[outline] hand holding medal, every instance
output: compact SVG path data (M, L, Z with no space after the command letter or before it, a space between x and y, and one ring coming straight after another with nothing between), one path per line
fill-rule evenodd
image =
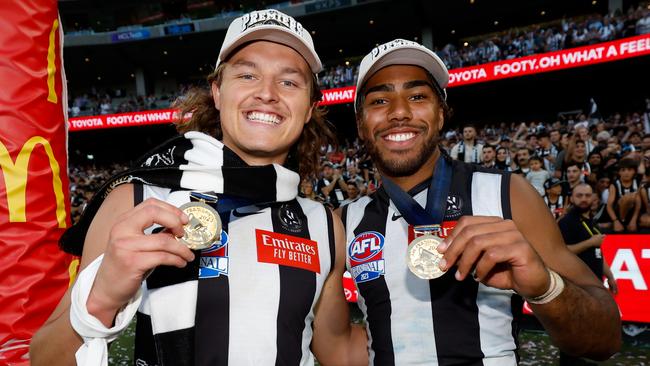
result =
M192 250L200 250L209 248L214 242L220 238L222 227L221 220L216 210L204 202L206 200L201 200L198 202L192 202L186 203L179 207L189 218L189 222L183 226L184 234L181 238L177 237L178 240Z

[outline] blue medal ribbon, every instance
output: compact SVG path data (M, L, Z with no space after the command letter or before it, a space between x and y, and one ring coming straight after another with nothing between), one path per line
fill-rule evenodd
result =
M222 195L220 196L211 194L195 192L190 192L190 201L195 202L199 201L204 203L214 208L219 214L223 214L231 211L240 207L248 206L253 204L250 200Z
M447 197L450 189L452 172L451 165L441 151L432 176L427 194L427 198L426 207L424 208L412 197L407 193L402 190L399 186L386 177L382 177L383 185L386 192L406 221L415 227L420 227L426 231L433 231L441 225L447 208Z

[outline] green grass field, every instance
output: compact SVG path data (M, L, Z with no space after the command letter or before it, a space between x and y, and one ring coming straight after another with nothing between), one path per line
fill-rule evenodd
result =
M520 333L520 365L527 366L558 365L558 349L551 344L549 336L544 331L535 331L527 330ZM592 363L595 365L610 366L650 366L650 343L626 337L624 343L622 350L607 361L596 363ZM135 330L135 320L126 331L112 345L109 354L109 365L133 365L133 342Z

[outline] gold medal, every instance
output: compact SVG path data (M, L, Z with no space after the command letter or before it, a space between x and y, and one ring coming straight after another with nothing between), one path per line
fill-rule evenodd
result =
M180 208L189 218L189 222L184 227L184 233L183 237L177 239L189 248L193 250L200 250L208 248L212 246L214 242L220 238L222 227L221 220L216 210L205 203L201 202L190 202L182 205Z
M411 272L418 277L424 279L435 279L446 273L439 268L439 264L443 256L437 249L438 245L442 243L442 239L436 236L430 234L426 234L415 239L409 244L407 254L407 264Z

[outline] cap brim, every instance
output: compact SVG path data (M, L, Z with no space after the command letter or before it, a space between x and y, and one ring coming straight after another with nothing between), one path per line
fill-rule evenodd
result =
M397 48L388 52L375 62L365 74L363 80L359 80L357 86L360 89L367 80L378 71L385 67L393 65L413 65L421 67L431 73L440 88L443 89L447 87L449 80L449 74L443 62L439 58L424 50L411 47Z
M312 72L316 74L322 71L322 64L317 54L311 50L309 46L301 39L288 30L284 30L275 25L260 25L240 34L237 40L228 47L221 50L217 65L227 58L232 52L240 46L253 41L268 41L278 43L292 48L302 56L308 64Z

